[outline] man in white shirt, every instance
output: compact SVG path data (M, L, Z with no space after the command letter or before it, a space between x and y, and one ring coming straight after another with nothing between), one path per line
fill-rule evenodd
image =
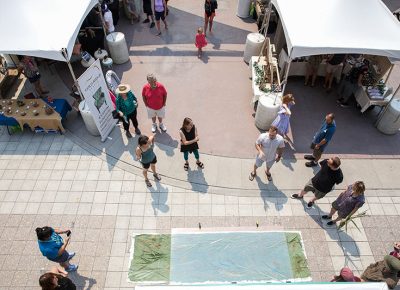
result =
M285 146L283 137L278 134L276 126L271 126L268 132L260 134L256 142L255 146L258 152L254 166L254 170L250 173L249 178L250 181L254 180L257 174L256 173L257 168L261 167L264 162L266 162L266 173L268 181L272 181L272 176L270 170L275 162L277 162L280 160Z
M103 3L101 7L102 8L103 16L107 32L107 33L111 33L115 31L115 28L113 23L113 19L112 12L108 9L107 5Z

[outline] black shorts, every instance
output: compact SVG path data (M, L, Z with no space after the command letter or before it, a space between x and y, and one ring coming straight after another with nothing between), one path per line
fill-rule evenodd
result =
M145 13L149 16L151 16L153 13L152 9L151 0L146 0L148 1L143 1L143 9L144 13Z
M155 156L154 159L149 163L142 163L142 167L145 169L148 169L149 168L151 164L155 164L157 163L157 159Z
M41 76L39 72L37 72L33 77L29 77L28 79L30 83L34 83L38 81L39 80Z
M158 22L160 19L164 21L165 19L165 11L161 12L157 12L156 10L155 14L155 18Z

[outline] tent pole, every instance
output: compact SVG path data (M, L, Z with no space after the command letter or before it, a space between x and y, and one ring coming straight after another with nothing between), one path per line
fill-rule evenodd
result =
M285 75L283 83L282 94L286 91L285 90L289 74L289 72L292 60L290 56L289 59L289 60L286 67Z
M68 56L67 52L65 48L63 48L62 51L62 53L64 57L65 58L70 72L73 79L74 84L76 87L79 93L81 101L82 99L83 101L83 95L80 90L79 86L77 84L77 80L71 64L68 58Z
M400 88L400 83L399 85L394 93L393 93L391 98L387 105L385 107L383 111L383 112L380 113L377 120L374 125L376 126L374 127L377 127L382 118L384 114L387 110L389 106L395 97L395 96L398 92Z

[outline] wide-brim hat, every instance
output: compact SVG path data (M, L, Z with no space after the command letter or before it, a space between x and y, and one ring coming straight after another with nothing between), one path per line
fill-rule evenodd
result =
M340 276L347 282L356 282L355 277L351 269L347 267L343 267L345 268L342 268L340 272Z
M127 94L131 89L129 85L127 84L121 84L117 87L116 92L116 94Z

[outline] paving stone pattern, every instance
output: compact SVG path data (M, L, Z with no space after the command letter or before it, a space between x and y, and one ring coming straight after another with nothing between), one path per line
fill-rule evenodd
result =
M131 235L135 233L156 232L169 232L171 228L196 228L200 222L203 229L214 227L255 227L257 222L261 228L295 229L301 231L312 276L314 281L328 281L342 266L347 265L359 273L372 262L379 260L391 250L393 241L400 240L398 196L379 197L379 191L368 197L365 207L371 215L358 222L359 230L353 226L346 232L325 225L321 220L321 215L327 212L334 197L322 199L312 210L305 209L305 204L288 198L289 193L275 197L262 191L258 196L243 196L198 192L168 185L158 184L151 190L147 189L142 178L112 165L89 153L62 135L36 135L28 133L10 136L1 132L0 141L0 289L38 289L38 277L53 264L40 255L37 244L34 229L39 226L49 225L53 227L70 228L73 232L69 249L78 253L72 261L79 264L78 272L70 275L80 289L117 289L134 288L127 280Z

